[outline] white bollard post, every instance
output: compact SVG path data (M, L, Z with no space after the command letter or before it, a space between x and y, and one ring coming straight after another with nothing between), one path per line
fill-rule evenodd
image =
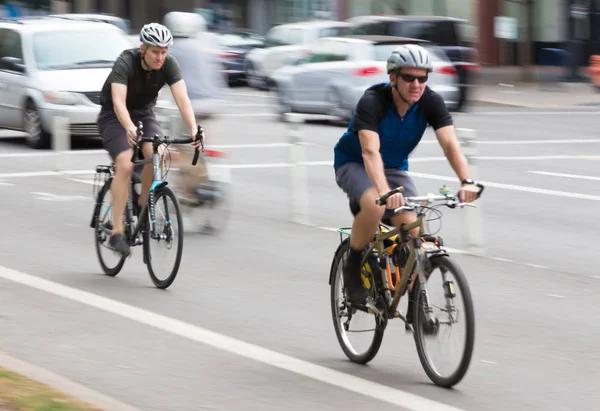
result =
M291 207L291 221L300 224L309 224L308 199L308 179L305 161L305 147L302 140L303 134L299 125L304 123L304 118L301 114L293 113L285 113L285 121L290 124L290 130L288 134L288 142L290 143L291 181L291 188L292 192L290 197Z
M484 239L482 201L482 196L474 204L478 208L470 207L463 208L464 216L464 228L467 250L471 254L480 256L484 254ZM466 158L472 175L471 177L477 182L478 176L478 162L476 158L477 154L477 150L475 141L476 137L476 130L460 128L457 130L458 138L462 146L462 151Z
M69 154L68 153L71 149L71 138L69 130L69 125L68 118L59 116L54 116L53 121L52 144L53 150L56 155L56 172L62 173L70 168Z
M180 138L182 133L181 120L179 116L175 114L171 114L169 117L169 128L168 135L173 138Z

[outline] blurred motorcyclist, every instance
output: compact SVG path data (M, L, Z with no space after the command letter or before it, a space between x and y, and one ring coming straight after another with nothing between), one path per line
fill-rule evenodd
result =
M206 23L203 17L197 13L181 12L169 12L164 16L163 23L171 32L174 38L174 42L169 51L179 62L198 124L202 125L207 136L209 132L206 123L217 115L224 104L225 92L228 86L224 79L215 49L209 38L210 34L206 31ZM185 202L193 204L200 202L198 191L207 180L206 164L202 156L195 167L190 165L193 151L184 146L177 148L178 152L176 160L180 169L180 177L177 192L179 199ZM166 88L160 100L172 100Z

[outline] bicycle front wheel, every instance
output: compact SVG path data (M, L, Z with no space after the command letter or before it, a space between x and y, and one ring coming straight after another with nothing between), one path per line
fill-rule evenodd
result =
M475 322L473 302L469 287L465 275L457 263L447 256L440 256L431 259L426 275L427 298L425 298L419 280L416 281L412 294L414 321L413 327L416 346L420 361L428 377L438 386L449 388L460 382L467 372L473 353L475 333ZM455 355L448 351L452 346L462 346ZM435 355L435 348L439 345L444 352L440 356ZM434 340L439 337L444 339L448 336L448 341L439 344ZM431 310L431 317L426 314L427 309ZM434 275L437 271L441 275Z
M176 196L169 187L163 186L155 191L155 224L153 229L150 213L148 210L146 227L144 234L145 261L147 265L150 277L156 288L165 289L171 285L177 276L180 265L183 247L184 232L180 205ZM167 254L175 260L171 263L160 264L165 258ZM159 278L165 275L164 279Z

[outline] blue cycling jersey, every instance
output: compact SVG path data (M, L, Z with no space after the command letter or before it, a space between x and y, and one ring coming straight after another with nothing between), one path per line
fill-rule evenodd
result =
M406 114L401 118L393 102L390 82L374 84L366 90L357 105L347 130L340 138L334 149L334 169L348 162L356 162L363 163L362 151L358 135L358 130L370 130L378 133L380 141L380 151L385 168L408 170L408 157L420 141L428 125L432 126L434 130L452 124L452 119L442 98L427 86L420 100L409 108Z

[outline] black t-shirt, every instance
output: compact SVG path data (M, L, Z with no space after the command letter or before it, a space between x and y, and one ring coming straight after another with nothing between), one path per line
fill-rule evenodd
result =
M111 72L107 78L101 90L100 101L103 110L113 110L111 87L112 82L123 84L127 86L127 90L126 105L128 110L145 109L150 108L154 106L160 89L166 84L170 86L183 78L178 62L174 57L168 54L162 67L158 70L147 71L142 68L141 61L141 50L138 48L124 50L116 60Z
M400 117L393 102L391 88L389 83L380 83L369 87L362 96L357 105L347 130L341 137L334 149L334 167L336 168L348 162L354 162L363 163L362 151L358 134L358 130L370 130L378 133L380 141L380 151L385 168L394 168L408 171L408 157L420 141L428 124L435 130L453 124L452 118L442 97L427 86L418 102L411 106L404 116Z

